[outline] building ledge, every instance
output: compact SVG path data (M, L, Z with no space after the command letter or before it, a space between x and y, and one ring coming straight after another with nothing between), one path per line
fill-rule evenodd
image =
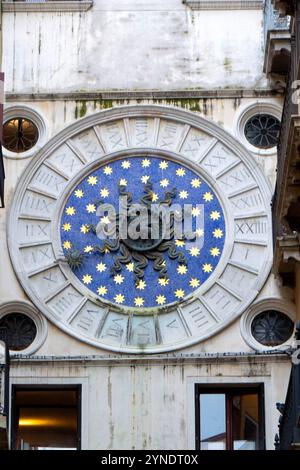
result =
M300 145L300 115L292 114L286 125L288 125L285 131L286 132L285 141L282 150L279 146L278 158L282 159L278 168L277 185L278 183L277 206L274 214L279 220L283 220L287 215L291 203L297 201L300 196L300 189L298 169L300 162L300 156L298 152L298 149ZM283 118L285 117L283 113Z
M276 241L276 247L274 257L274 266L273 270L280 275L283 281L283 285L288 286L293 288L295 285L295 267L297 262L300 263L300 238L299 234L295 232L295 233L278 237Z
M290 15L294 13L295 3L297 3L292 0L272 0L272 2L274 6L275 9L279 11L281 15Z
M93 91L55 92L49 93L45 92L33 93L18 93L6 92L5 97L6 102L41 101L86 101L109 100L113 101L142 99L149 100L171 100L206 99L216 99L259 98L275 96L282 96L278 91L270 88L259 88L245 89L230 88L226 89L218 89L164 90L140 90L136 91L126 90L116 90L112 91L106 90ZM181 102L184 106L184 101Z
M24 364L39 363L67 363L98 364L102 365L111 364L120 365L124 364L141 365L164 365L189 363L194 364L233 363L237 365L242 364L259 364L267 362L290 362L291 350L288 348L285 350L258 351L246 353L224 353L176 354L148 355L100 355L78 356L44 356L24 355L20 354L11 356L11 365L20 363Z
M263 0L208 0L210 1L202 0L183 0L183 3L190 7L191 9L196 10L258 10L262 9L264 4Z
M284 30L269 30L267 36L265 52L264 71L268 77L271 75L287 75L289 70L290 57L291 49L291 38L290 29Z
M93 4L93 0L67 0L63 1L35 1L31 2L27 1L4 1L2 4L2 11L6 13L7 12L72 12L80 12L89 10Z

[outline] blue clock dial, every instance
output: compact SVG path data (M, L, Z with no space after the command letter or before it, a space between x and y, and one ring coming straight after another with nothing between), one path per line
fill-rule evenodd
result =
M202 177L188 167L168 159L150 156L146 157L129 157L112 161L101 166L84 178L72 191L63 209L60 224L61 243L65 258L78 280L102 300L120 306L141 309L166 306L181 301L196 290L210 278L219 263L224 247L226 230L224 212L216 194ZM133 226L140 231L140 237L128 232L121 234L121 220L126 222L127 228ZM176 229L176 220L181 221L182 228L187 218L191 221L189 234L184 230L181 235ZM106 239L102 236L104 229L109 232L112 219L112 207L115 213L113 234ZM167 232L160 209L165 208L169 210L170 220ZM122 197L126 199L125 218L121 216L120 201ZM136 204L143 208L142 213L134 211Z

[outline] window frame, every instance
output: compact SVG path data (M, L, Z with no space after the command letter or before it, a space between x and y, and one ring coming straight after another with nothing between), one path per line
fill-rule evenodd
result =
M16 405L16 395L18 391L24 391L22 390L31 391L63 391L72 390L76 391L77 395L77 450L81 450L82 432L82 384L49 384L51 385L45 384L38 385L26 384L20 384L16 385L12 385L11 394L11 428L10 432L11 444L11 450L19 450L16 447L17 425L18 411Z
M200 410L200 402L199 398L201 394L225 394L225 406L226 414L225 418L226 426L226 451L233 451L232 425L232 399L233 395L242 394L257 393L258 397L259 415L259 449L256 450L265 450L266 446L265 431L265 406L264 404L265 400L264 383L242 384L237 383L235 384L207 384L195 383L194 386L195 408L195 449L199 451L204 450L201 449Z

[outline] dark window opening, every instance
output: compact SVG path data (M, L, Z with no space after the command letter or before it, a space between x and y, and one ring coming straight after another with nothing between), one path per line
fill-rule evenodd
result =
M21 153L31 149L37 142L39 137L38 127L31 121L32 120L16 117L4 123L3 128L3 145L7 150L18 153Z
M213 387L213 388L196 384L195 389L196 421L196 450L259 450L264 449L264 428L263 405L263 390L262 386L258 386L247 388L243 387L235 388L230 387L226 388Z
M19 450L35 450L80 449L81 421L81 386L59 387L36 387L14 386L12 396L12 448Z
M6 339L9 349L15 351L20 351L25 349L30 346L34 340L36 336L37 332L36 326L34 322L31 318L26 315L19 313L12 313L4 316L0 319L0 328L5 329L6 333Z
M249 143L254 146L261 149L268 149L273 147L277 145L280 131L280 121L273 116L268 114L258 114L251 117L247 122L244 130L245 136Z
M286 315L278 311L270 310L271 311L266 311L259 314L253 319L251 326L251 332L254 338L260 343L266 346L277 346L282 344L289 340L293 333L294 329L294 324L292 320Z

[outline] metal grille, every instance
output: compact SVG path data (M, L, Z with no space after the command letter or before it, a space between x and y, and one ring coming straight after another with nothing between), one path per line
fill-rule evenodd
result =
M13 152L19 153L24 152L32 148L36 143L38 139L39 135L38 130L36 126L31 120L22 118L15 118L4 123L3 129L3 144L6 149Z
M294 325L291 319L286 315L280 312L276 311L265 311L256 316L252 322L251 327L251 332L254 338L260 343L267 346L276 346L284 343L290 338L292 334L294 329Z
M33 320L24 314L16 313L5 315L5 316L1 318L0 323L0 329L5 328L6 332L6 341L9 349L11 350L18 351L26 349L34 340L36 336L37 331L36 326Z
M251 117L247 122L244 130L245 136L250 143L254 146L258 148L265 149L271 148L277 145L279 136L280 128L280 123L278 119L271 115L267 114L258 114Z

